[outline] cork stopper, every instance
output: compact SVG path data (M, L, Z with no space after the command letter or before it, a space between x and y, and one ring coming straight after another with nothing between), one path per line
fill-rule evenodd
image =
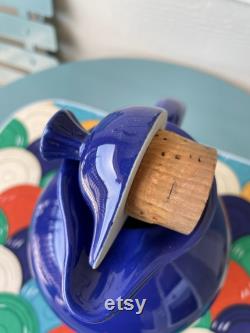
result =
M159 130L153 139L146 152L133 182L126 204L126 211L130 216L148 223L157 224L184 234L190 234L198 223L208 199L214 176L217 156L216 150L205 146L176 134L165 130Z

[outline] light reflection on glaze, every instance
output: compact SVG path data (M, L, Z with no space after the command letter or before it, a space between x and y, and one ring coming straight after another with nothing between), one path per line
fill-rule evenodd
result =
M166 124L166 113L163 109L146 107L131 107L110 114L98 124L87 138L81 155L80 174L80 183L83 197L90 206L95 218L95 228L89 257L89 261L92 267L96 268L101 262L117 236L126 218L125 209L125 201L134 176L134 171L139 165L140 160L151 139L156 132Z
M39 202L48 201L52 204L51 198L58 197L63 214L62 220L50 218L51 210L49 206L44 210L42 215L34 217L31 239L34 269L44 294L53 308L63 320L77 330L90 333L143 332L149 330L155 333L172 333L189 324L201 315L213 299L219 287L225 268L228 249L228 233L223 214L217 199L214 184L208 205L202 221L191 236L184 236L156 226L146 228L138 223L136 228L130 227L136 225L135 220L128 220L125 227L121 231L116 242L98 270L92 270L88 263L88 259L93 223L89 209L81 198L77 177L74 176L78 169L78 162L69 161L64 164L58 179L49 185ZM104 307L104 301L107 297L130 296L149 299L142 316L137 316L132 312L113 313L111 317ZM53 244L63 242L62 234L56 232L58 222L64 225L66 246L64 255L63 266L59 265L52 250L47 253L47 247L53 239Z
M98 147L96 157L96 169L98 174L104 185L108 190L108 192L106 200L106 204L104 208L105 212L103 212L104 219L104 223L101 230L96 246L99 249L109 226L109 220L111 222L114 211L114 202L118 202L119 198L121 194L121 189L122 185L119 181L118 176L114 167L113 160L115 159L115 155L116 145L106 144ZM102 157L109 156L111 157L108 159Z
M147 148L156 132L166 126L167 114L166 110L155 107L131 107L108 114L90 133L86 132L72 113L66 110L61 110L50 119L41 138L41 154L46 159L80 160L79 169L79 182L83 197L91 209L95 223L92 243L89 256L90 265L94 268L99 266L115 240L126 219L125 206L126 200L136 172Z

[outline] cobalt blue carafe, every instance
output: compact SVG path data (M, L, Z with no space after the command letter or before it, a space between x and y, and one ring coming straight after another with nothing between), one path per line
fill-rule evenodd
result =
M196 228L190 235L186 236L159 226L142 223L124 215L121 207L134 169L140 161L143 152L158 129L164 128L189 138L191 137L170 121L166 124L165 110L160 108L135 107L122 110L110 114L95 127L90 133L84 132L74 116L67 111L61 111L52 118L46 128L42 139L41 152L46 159L62 157L62 165L57 175L47 187L40 198L35 211L30 236L30 250L33 269L41 290L49 304L63 321L78 332L89 333L174 333L184 329L205 313L221 287L226 270L230 239L229 230L214 181L204 212ZM106 299L113 299L116 303L117 298L146 301L142 314L136 313L137 309L128 310L115 308L111 311L105 307ZM119 214L120 220L115 220Z

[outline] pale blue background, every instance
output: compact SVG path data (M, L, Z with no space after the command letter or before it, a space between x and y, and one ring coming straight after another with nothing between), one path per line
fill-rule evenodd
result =
M0 89L0 116L1 120L22 106L33 101L46 98L62 98L95 106L110 111L129 105L152 105L157 100L167 96L178 98L187 105L188 111L183 126L192 135L199 140L227 151L250 158L250 94L234 86L216 78L192 69L166 63L151 61L115 59L117 60L107 60L85 61L70 63L33 75Z

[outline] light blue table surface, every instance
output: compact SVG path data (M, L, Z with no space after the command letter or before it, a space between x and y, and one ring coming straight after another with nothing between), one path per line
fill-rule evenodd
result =
M33 101L50 98L62 98L98 107L110 111L129 105L152 105L158 100L167 96L177 98L184 102L188 109L183 125L183 128L200 141L244 157L250 158L250 94L224 81L204 73L188 68L166 63L146 60L110 59L108 60L83 61L65 64L27 77L0 89L0 121L4 119L18 108Z

